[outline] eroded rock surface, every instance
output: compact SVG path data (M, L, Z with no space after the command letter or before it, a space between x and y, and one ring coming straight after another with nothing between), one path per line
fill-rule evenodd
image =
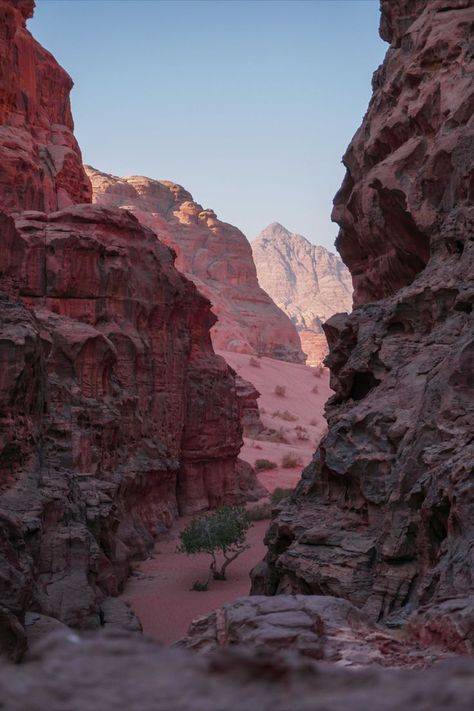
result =
M52 55L35 40L25 26L26 20L33 15L35 0L0 0L0 209L9 212L32 209L36 210L53 211L77 203L91 202L91 184L83 169L81 153L73 133L74 128L69 99L69 93L73 85L71 78L58 64Z
M474 509L474 333L473 314L474 292L473 123L474 75L472 34L474 8L471 2L448 0L427 3L414 1L407 3L382 2L382 34L392 43L383 65L374 75L374 93L368 112L344 157L348 172L335 201L334 216L341 226L338 246L353 275L357 307L351 315L334 315L324 326L330 348L331 385L336 394L327 404L328 433L306 471L294 500L280 512L267 534L267 568L256 571L254 592L298 592L347 598L372 618L396 626L406 623L423 638L463 653L472 652L474 641L473 593Z
M323 247L312 244L302 235L292 233L279 223L272 223L260 233L251 244L259 282L276 303L290 318L297 328L301 339L303 350L308 356L308 365L319 365L327 354L327 345L322 329L322 323L335 313L350 311L352 306L352 290L351 275L338 256L333 254Z
M429 670L389 670L378 667L356 670L337 669L291 652L260 651L258 655L243 648L219 649L217 653L202 657L180 649L170 650L139 637L105 632L90 637L57 632L34 646L24 664L13 666L0 661L0 685L2 689L2 703L4 711L63 711L68 708L77 711L170 711L220 711L227 709L234 711L345 711L349 708L354 711L398 711L403 708L412 711L447 711L470 711L474 696L474 661L465 659L446 661Z
M143 224L152 229L163 242L171 247L177 254L176 267L197 285L198 289L212 302L212 310L219 318L210 332L215 349L257 354L294 362L305 362L297 332L290 320L275 304L270 297L259 285L250 246L244 235L235 227L219 220L213 210L205 209L194 201L191 194L180 186L168 181L159 181L140 176L120 178L103 173L88 166L86 171L92 182L95 204L124 208L134 213Z
M130 560L149 549L159 528L169 526L178 512L188 513L221 503L241 500L235 464L242 440L233 373L223 359L213 354L208 331L213 319L208 301L198 294L194 286L174 269L172 253L132 216L122 212L82 204L56 213L23 213L17 220L15 255L20 255L24 269L17 272L17 295L29 308L5 296L0 303L1 349L1 488L0 505L4 533L0 600L21 619L24 609L34 609L78 628L100 624L99 601L105 594L116 595L128 573Z
M278 595L273 597L257 596L240 598L193 622L186 637L178 642L176 646L207 654L223 648L238 646L255 650L256 655L271 651L293 650L302 656L333 663L339 666L354 666L358 668L371 665L392 666L426 667L440 659L433 652L403 641L372 624L367 615L345 600L326 596Z

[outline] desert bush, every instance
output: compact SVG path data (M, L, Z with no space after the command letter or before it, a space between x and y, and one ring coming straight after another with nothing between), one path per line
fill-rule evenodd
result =
M262 458L256 460L254 465L255 471L259 472L261 471L273 469L277 467L277 464L267 459Z
M203 582L197 581L193 586L194 590L207 590L211 578L225 580L227 566L249 547L246 541L246 535L251 523L247 510L240 506L223 506L211 513L202 515L192 519L180 534L181 543L178 547L178 551L191 555L201 553L209 554L212 558L207 579ZM224 559L219 566L217 555L220 553Z
M321 377L324 371L324 367L321 365L320 365L313 368L313 373L314 377L319 378Z
M266 441L278 443L289 443L288 435L288 430L281 426L278 430L274 429L268 429L261 433L259 437L262 441Z
M294 468L302 465L302 461L300 457L294 452L288 452L282 457L281 464L282 468Z
M266 409L263 407L259 407L259 411L261 415L266 414Z
M260 368L261 366L261 365L258 359L252 356L249 360L249 365L251 366Z
M276 504L292 495L294 490L290 488L283 488L277 487L272 494L272 504Z
M274 394L280 397L286 397L286 387L281 385L276 385L275 387Z
M278 410L272 413L272 418L273 418L277 417L286 421L293 422L298 420L299 418L288 411L289 410L281 411Z
M312 426L317 426L318 424L318 422L316 418L314 418L310 420L309 424Z
M309 438L308 432L306 428L299 425L295 426L295 431L297 439L301 441L307 441Z
M318 385L315 385L312 389L311 393L317 394L319 390L318 387Z

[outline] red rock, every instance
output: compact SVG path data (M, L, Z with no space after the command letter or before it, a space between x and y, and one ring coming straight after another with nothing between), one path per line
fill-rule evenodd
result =
M335 216L341 225L338 246L354 277L357 307L352 313L333 316L324 326L330 348L331 385L335 392L326 407L329 430L303 476L295 501L282 509L266 536L269 549L266 564L255 571L254 592L332 595L350 600L374 619L395 626L407 625L426 643L436 643L458 652L472 652L474 642L473 579L474 519L474 391L474 292L473 125L474 69L472 49L473 4L462 0L409 1L400 3L382 2L382 32L392 43L385 60L374 77L374 93L368 111L345 156L348 173L335 202Z
M52 56L31 35L25 26L25 20L33 14L34 0L0 0L0 209L9 213L27 209L51 211L76 203L91 202L91 187L82 165L81 153L73 133L73 122L68 95L74 83Z
M133 212L140 221L155 232L161 241L174 249L177 255L176 267L196 284L200 292L208 298L218 319L211 332L214 348L221 350L258 354L295 362L304 362L299 337L291 321L274 303L258 283L250 245L245 237L236 227L220 221L212 210L204 210L182 186L166 181L159 181L139 176L119 178L85 167L93 185L94 203L111 207L121 207Z
M175 515L242 499L235 462L241 445L241 430L233 373L222 358L214 355L208 332L213 320L208 302L174 269L172 253L126 212L82 205L51 214L25 213L17 220L18 233L9 236L28 268L19 275L18 292L31 311L6 298L0 304L0 413L0 468L2 485L0 506L13 548L3 551L1 600L15 614L32 608L76 627L99 625L99 604L104 595L116 594L128 573L130 560L150 548L155 533L170 523ZM11 219L5 222L11 233Z

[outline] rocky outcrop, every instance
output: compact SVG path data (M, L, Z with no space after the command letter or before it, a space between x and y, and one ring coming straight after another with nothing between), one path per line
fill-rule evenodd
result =
M338 257L323 247L312 244L304 237L290 232L279 223L272 223L260 233L251 244L259 282L279 307L288 315L299 331L304 352L308 355L308 365L319 365L327 352L327 346L322 330L322 323L335 313L352 310L352 287L350 273Z
M474 213L472 205L474 130L472 115L474 93L472 47L473 5L463 0L439 0L413 3L382 2L382 35L392 43L383 64L374 77L374 93L367 115L344 157L348 172L335 201L334 217L342 225L337 244L354 277L356 308L352 314L334 316L324 325L330 348L331 385L335 393L326 406L329 431L306 471L294 500L277 516L266 537L269 548L265 570L260 565L254 581L254 592L298 592L343 597L365 611L371 618L393 625L407 624L422 638L466 654L474 648L473 592L474 496L474 322Z
M243 430L243 435L249 437L254 437L264 430L264 426L261 420L257 401L260 396L260 394L250 382L237 375L235 376L236 387L236 391L239 407L239 412Z
M471 708L474 691L474 662L470 659L446 661L429 670L390 670L374 666L360 670L333 668L290 652L266 652L254 655L240 648L221 649L208 657L200 657L185 650L170 650L146 639L117 633L101 633L88 637L58 632L36 644L24 664L15 666L0 662L0 682L4 711L63 711L68 708L77 711L143 711L147 709L159 711L221 711L226 708L235 711L340 711L349 708L353 711L364 711L368 709L429 711L465 711Z
M204 210L182 186L166 181L159 181L139 176L120 178L87 167L87 172L93 184L94 203L110 207L121 207L133 212L142 223L153 230L161 240L177 253L176 267L196 284L200 292L208 298L218 319L211 331L212 342L216 349L261 355L294 362L304 362L299 337L289 318L279 309L265 291L259 286L250 246L244 235L236 227L220 221L212 210Z
M0 0L2 83L0 87L3 149L9 154L1 163L9 188L0 183L0 206L15 214L15 220L0 211L0 651L17 660L26 649L25 612L80 628L117 624L117 608L102 604L107 596L119 593L133 560L151 549L155 534L169 525L178 513L190 513L223 503L237 503L252 495L252 472L237 470L237 457L242 441L234 373L212 349L209 331L215 320L208 300L174 268L174 254L128 212L80 203L56 211L57 206L89 199L90 194L72 129L68 98L71 81L50 55L36 43L23 25L34 3Z
M253 650L257 654L267 654L272 651L293 650L303 657L326 661L342 666L353 666L359 668L371 665L420 667L424 668L440 660L440 656L404 641L370 623L368 617L347 601L333 597L296 595L279 595L274 597L256 596L240 598L193 622L186 637L174 645L205 654L238 645Z
M128 573L130 560L151 548L154 535L177 515L240 499L235 466L241 440L234 376L223 359L213 354L208 331L212 321L208 302L173 267L173 254L130 214L82 204L56 213L22 213L15 232L7 218L15 253L25 268L16 270L17 294L29 308L4 296L0 304L1 348L0 466L2 484L0 510L5 532L0 597L7 609L21 618L27 608L59 619L76 628L100 624L100 599L118 592Z
M25 26L25 22L33 14L34 0L0 0L0 209L9 213L27 209L53 211L77 203L91 202L91 186L82 166L81 152L74 137L69 95L73 82L48 51L35 41Z

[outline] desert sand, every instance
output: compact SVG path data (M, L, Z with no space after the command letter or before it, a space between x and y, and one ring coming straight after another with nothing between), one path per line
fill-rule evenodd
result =
M144 633L166 644L171 644L185 634L191 621L236 598L248 594L250 587L249 573L252 568L266 553L263 540L269 521L265 520L254 522L246 538L251 547L229 567L226 581L211 581L207 592L198 592L191 589L194 581L206 578L210 557L203 555L187 556L177 552L179 533L191 518L182 516L169 532L158 539L151 558L138 564L133 574L127 583L123 595L141 621ZM323 415L324 404L331 393L326 369L318 378L311 367L266 358L252 359L246 354L219 352L241 377L252 382L261 394L259 405L265 427L278 430L282 427L287 443L245 438L240 456L254 466L256 459L268 459L278 464L275 469L259 472L258 478L271 494L277 487L293 488L300 478L302 469L311 460L312 454L326 427ZM289 469L281 466L282 457L288 453L295 453L300 459L302 465ZM296 427L304 428L307 432L308 440L298 439ZM277 416L276 412L287 412L298 419L289 421ZM277 385L285 388L285 396L274 394Z

